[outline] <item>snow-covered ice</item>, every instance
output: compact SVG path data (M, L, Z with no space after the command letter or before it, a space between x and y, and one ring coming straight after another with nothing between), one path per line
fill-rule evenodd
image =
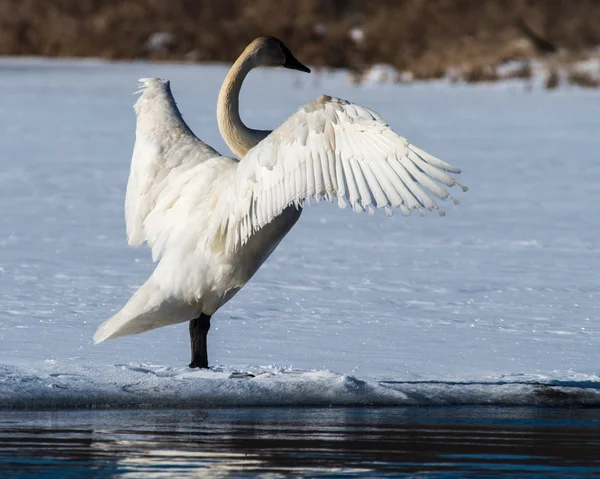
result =
M378 110L395 130L425 150L464 169L461 181L471 187L459 206L444 205L447 217L361 216L328 204L312 205L253 280L214 317L209 339L209 359L217 370L200 372L187 369L189 351L187 325L183 324L93 346L91 339L97 325L118 310L154 268L147 248L129 249L125 240L123 202L134 136L133 92L140 77L158 76L168 78L184 116L197 135L223 153L229 153L219 136L215 118L216 97L227 67L136 63L131 64L10 59L0 61L0 407L182 406L205 405L415 404L492 403L497 404L600 403L600 229L596 207L600 202L600 106L598 92L572 88L552 92L527 90L515 83L472 87L441 82L353 87L344 73L308 75L275 69L251 73L242 92L242 116L250 127L275 128L299 106L325 92ZM256 378L229 379L232 371L250 371Z

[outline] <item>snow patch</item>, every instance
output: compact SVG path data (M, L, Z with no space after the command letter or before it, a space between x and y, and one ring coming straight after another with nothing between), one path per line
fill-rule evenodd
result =
M26 410L33 409L112 408L208 408L231 407L366 406L461 405L505 405L600 406L600 378L593 376L553 379L541 376L492 378L476 381L390 381L364 380L352 375L345 375L325 370L303 371L273 367L246 368L241 375L240 370L231 368L217 368L213 370L194 370L142 364L133 364L98 367L74 366L59 362L49 362L43 369L35 369L4 365L0 366L0 409Z

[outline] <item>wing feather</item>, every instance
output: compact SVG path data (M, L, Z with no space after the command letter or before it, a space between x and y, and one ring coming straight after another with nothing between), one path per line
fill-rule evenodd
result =
M424 171L427 175L449 187L456 185L456 180L444 172L434 167L413 151L409 150L407 154L408 158L416 165Z
M132 247L147 242L152 248L155 261L162 255L172 233L179 230L191 206L201 201L199 196L210 183L198 184L196 178L204 178L203 182L208 182L226 165L231 166L232 160L224 157L195 136L183 119L172 95L168 81L155 78L141 79L141 94L134 107L137 116L136 137L125 201L125 213L128 242Z
M409 172L415 179L417 181L438 198L443 199L447 199L452 198L448 191L440 186L436 183L420 169L414 164L409 155L408 159L412 161L407 161L403 164Z
M461 173L459 169L423 151L392 131L378 114L364 107L323 95L315 101L306 105L247 153L238 166L236 179L239 196L226 213L233 224L244 220L245 228L231 242L236 248L245 243L252 234L270 222L290 205L302 206L305 201L337 198L339 207L350 205L356 212L373 211L373 207L384 208L391 215L391 208L399 208L405 216L417 208L423 214L430 210L438 210L438 206L432 198L453 199L443 186L451 187L457 183L451 175Z
M396 160L398 159L394 158L388 161L389 165L390 165L398 179L398 184L400 188L399 192L404 200L404 204L405 204L409 211L420 208L422 206L411 190L406 183L406 178L405 171L401 164Z
M346 175L349 190L348 199L350 203L354 208L358 212L363 211L359 201L360 197L357 184L349 159L345 158L343 154L340 155L342 159L343 169Z

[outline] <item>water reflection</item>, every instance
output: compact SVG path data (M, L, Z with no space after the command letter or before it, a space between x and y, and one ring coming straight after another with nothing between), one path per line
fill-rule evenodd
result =
M121 478L284 477L395 477L401 475L436 477L590 477L600 473L600 410L586 409L453 407L448 408L354 409L250 409L191 411L118 411L0 412L0 477L117 477Z

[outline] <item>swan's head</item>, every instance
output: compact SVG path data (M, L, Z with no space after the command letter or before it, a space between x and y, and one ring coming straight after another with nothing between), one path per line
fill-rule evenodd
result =
M286 68L297 70L310 73L310 69L298 61L292 54L282 41L274 37L261 37L254 40L247 49L251 49L251 53L255 60L257 66L282 66Z

